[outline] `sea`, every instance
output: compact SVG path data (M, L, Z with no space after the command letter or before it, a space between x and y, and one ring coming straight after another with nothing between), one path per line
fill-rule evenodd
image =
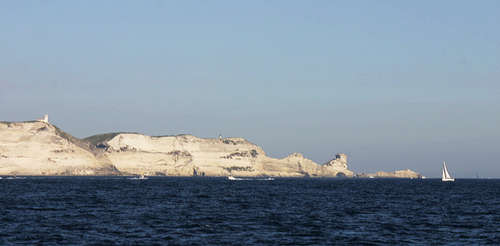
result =
M188 178L164 177L153 177L143 180L120 177L19 177L11 180L4 177L0 180L0 245L249 245L500 245L500 179L458 179L454 182L442 182L437 179L364 179L290 178L229 180L225 178L196 177Z

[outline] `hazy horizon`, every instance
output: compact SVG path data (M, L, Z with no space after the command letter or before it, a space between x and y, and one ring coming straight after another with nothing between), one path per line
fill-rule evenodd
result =
M281 158L296 151L319 163L324 163L340 152L349 155L349 169L358 172L392 171L402 169L412 169L428 177L439 177L443 160L455 177L500 177L498 140L500 136L500 32L496 31L500 22L500 3L496 1L427 1L411 2L389 1L256 1L244 2L222 1L155 1L6 1L0 3L0 26L3 33L0 44L0 121L32 120L48 113L51 122L67 132L81 138L101 133L127 131L150 135L191 134L200 137L242 137L262 147L269 156Z

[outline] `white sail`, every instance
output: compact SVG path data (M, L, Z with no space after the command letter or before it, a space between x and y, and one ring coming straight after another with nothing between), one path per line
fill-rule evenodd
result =
M443 163L444 167L444 174L445 178L451 178L451 177L447 169L446 164L445 162Z
M444 163L443 161L442 177L442 181L454 181L454 180L449 173L447 169L445 161Z

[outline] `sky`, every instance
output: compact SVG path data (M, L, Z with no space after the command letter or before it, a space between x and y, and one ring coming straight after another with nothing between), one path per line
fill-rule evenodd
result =
M243 137L263 148L269 156L281 158L296 151L321 164L339 152L349 154L349 169L359 172L390 171L409 168L429 177L440 177L442 161L446 161L452 175L458 177L500 177L500 14L500 0L467 1L453 0L429 1L335 1L331 0L299 1L160 1L12 1L0 1L0 121L33 120L48 112L52 123L77 137L85 137L100 133L125 131L156 135L192 134L199 137Z

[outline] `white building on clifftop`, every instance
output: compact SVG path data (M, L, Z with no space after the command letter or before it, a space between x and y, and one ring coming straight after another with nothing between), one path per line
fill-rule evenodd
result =
M36 120L42 122L49 123L48 116L48 114L45 114L43 118Z

